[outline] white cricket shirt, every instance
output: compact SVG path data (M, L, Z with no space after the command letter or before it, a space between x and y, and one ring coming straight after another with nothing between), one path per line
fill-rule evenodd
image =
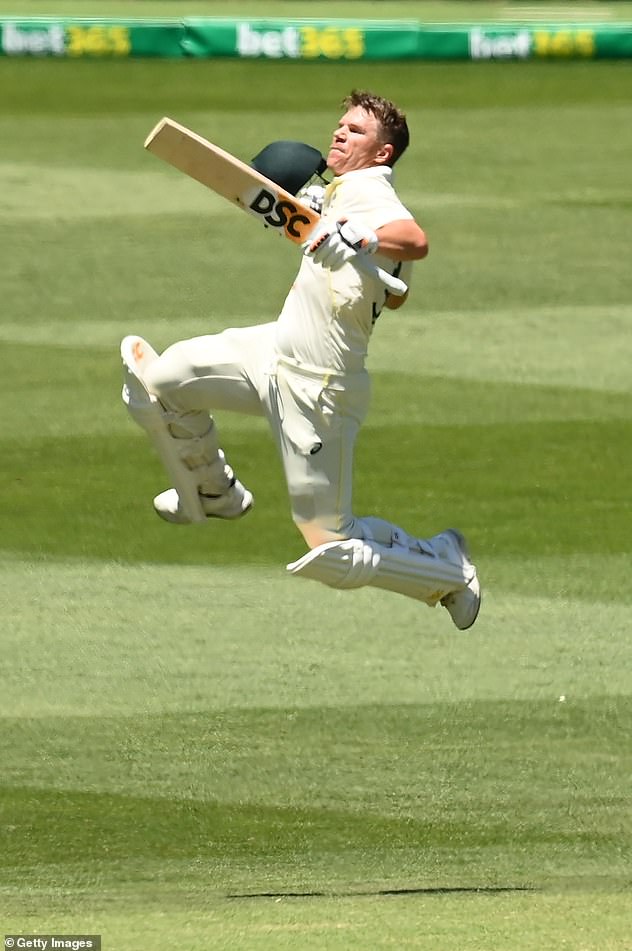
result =
M276 344L280 355L308 370L339 375L358 372L363 369L373 325L384 304L386 293L382 283L347 263L334 273L303 255L301 266L278 319ZM392 183L393 171L390 167L380 166L348 172L334 179L326 190L322 216L323 222L334 222L345 217L375 230L390 222L413 217L397 196ZM392 273L396 267L396 261L375 254L370 259ZM403 279L409 283L411 264L406 261L402 271Z

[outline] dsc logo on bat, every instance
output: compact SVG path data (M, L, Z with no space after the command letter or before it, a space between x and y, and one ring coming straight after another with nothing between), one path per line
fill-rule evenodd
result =
M301 242L307 238L309 230L314 223L314 219L299 210L296 204L286 199L279 199L269 190L262 188L248 206L248 210L257 216L262 218L265 223L271 227L284 229L286 236L296 242Z

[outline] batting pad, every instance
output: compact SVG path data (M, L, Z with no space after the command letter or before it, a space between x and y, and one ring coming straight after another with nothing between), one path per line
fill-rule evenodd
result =
M167 423L168 415L156 397L149 393L143 381L144 371L159 355L142 337L131 335L124 338L121 345L124 381L122 392L122 399L128 411L136 423L146 430L178 494L182 508L191 522L206 522L207 518L202 508L198 491L197 478L178 455L177 442L170 434Z
M350 539L344 541L327 543L312 550L298 560L287 565L287 571L296 576L319 581L333 588L350 589L370 585L407 596L433 606L449 593L466 587L468 580L465 567L442 558L420 553L398 545L388 547L375 542L358 539Z

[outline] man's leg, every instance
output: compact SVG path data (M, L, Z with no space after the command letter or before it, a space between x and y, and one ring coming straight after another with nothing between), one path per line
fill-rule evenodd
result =
M441 603L448 610L455 625L463 631L475 622L480 604L480 588L475 568L470 560L465 541L459 532L451 529L428 539L417 538L382 518L352 516L352 476L354 443L363 418L368 397L367 380L360 374L356 380L347 380L345 390L328 389L318 382L280 367L275 382L283 409L283 419L276 422L295 523L312 551L286 567L291 574L320 581L333 587L348 588L373 585L423 601L431 606Z
M473 625L479 613L481 597L476 568L471 562L465 539L457 530L449 529L428 539L413 538L401 529L382 520L368 519L354 519L356 531L370 531L369 524L379 522L383 541L379 542L367 535L322 544L286 568L291 574L321 582L335 588L348 589L370 585L420 600L432 607L439 603L445 606L458 630L465 630ZM390 540L385 539L387 527Z
M125 379L123 398L131 415L148 433L175 486L155 497L154 504L157 513L167 520L181 523L204 520L214 517L233 519L244 515L252 506L252 495L235 477L219 446L215 424L209 414L210 408L227 408L261 416L262 410L257 394L249 380L246 365L251 354L261 358L266 336L262 326L196 338L173 345L160 356L141 338L129 337L124 340L121 349L123 358Z

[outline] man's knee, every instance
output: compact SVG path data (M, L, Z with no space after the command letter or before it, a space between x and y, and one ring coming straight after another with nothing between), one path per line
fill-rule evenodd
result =
M354 536L349 534L349 526L345 525L338 528L333 528L324 523L317 520L307 521L302 521L295 518L294 520L297 527L301 533L308 547L313 549L333 541L339 541L347 539ZM352 525L354 520L350 520Z
M168 406L173 401L170 398L177 389L181 382L181 378L177 375L168 356L161 355L144 371L144 382L149 392Z

